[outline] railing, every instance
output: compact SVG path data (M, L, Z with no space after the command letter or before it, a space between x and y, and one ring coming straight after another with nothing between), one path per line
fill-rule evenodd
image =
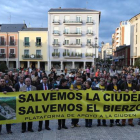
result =
M0 58L6 58L6 54L2 53L4 54L0 54Z
M54 35L60 35L60 32L55 30L53 32Z
M43 56L41 55L33 55L35 54L30 55L26 54L27 55L22 55L22 58L25 59L43 59Z
M78 23L82 24L83 23L82 20L78 21L79 20L64 20L63 23Z
M52 57L60 57L60 52L56 53L57 52L53 52L52 55Z
M56 46L60 46L60 43L58 42L53 42L53 44L51 45Z
M65 47L69 47L80 48L82 45L82 43L73 43L69 44L71 43L68 44L64 42L63 44Z
M66 57L82 57L82 53L78 53L70 52L72 53L69 52L65 53L67 52L63 52L63 56Z
M16 42L9 42L10 47L11 46L15 46L16 44Z
M14 54L10 53L9 56L9 58L15 58L17 56Z
M86 46L88 46L92 47L93 45L93 43L87 43Z
M87 31L87 33L85 34L89 35L93 35L94 34L93 31Z
M77 35L75 34L79 35L80 34L81 36L82 32L81 31L79 32L74 31L76 32L67 32L65 31L62 33L67 35L68 34L73 34Z
M6 42L0 42L0 46L5 46L6 44Z
M92 57L96 55L92 53L91 53L86 53L85 56L88 57Z
M53 23L56 24L60 24L60 20L53 20L52 24Z
M23 45L26 46L30 46L30 42L24 42Z
M38 46L42 46L42 43L40 42L36 42L35 44L38 48Z
M86 23L89 24L94 24L94 21L92 20L87 20Z

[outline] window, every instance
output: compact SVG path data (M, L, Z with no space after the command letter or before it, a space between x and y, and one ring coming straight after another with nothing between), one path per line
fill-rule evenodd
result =
M58 27L54 27L54 34L58 34L59 32L59 28Z
M5 49L0 49L0 54L4 54L5 53Z
M10 54L14 54L14 49L10 49Z
M87 44L90 43L91 43L91 39L87 39Z
M70 18L69 16L65 16L65 22L67 22L71 19Z
M138 23L136 23L136 33L138 30Z
M24 50L24 55L29 55L29 50Z
M58 44L58 39L54 39L54 44Z
M27 46L29 45L29 37L26 37L24 38L25 46Z
M15 45L14 40L14 36L10 36L10 45Z
M88 33L92 33L92 27L88 27L87 32Z
M78 27L77 26L76 31L79 35L81 33L81 29L82 28Z
M54 49L54 53L58 53L58 49Z
M137 34L136 36L136 45L137 43Z
M59 20L59 16L54 16L54 22L58 22Z
M80 39L76 39L76 44L79 45L81 44L81 40Z
M68 33L69 33L69 27L65 27L65 31L63 32Z
M92 16L88 16L87 18L87 22L92 22Z
M64 45L65 43L65 45L69 45L69 39L65 39Z
M37 46L41 46L41 37L36 37L36 44Z
M4 45L4 36L0 36L0 45Z
M36 50L36 55L41 55L41 50Z
M81 21L81 17L79 16L77 16L76 19L77 22L80 22Z

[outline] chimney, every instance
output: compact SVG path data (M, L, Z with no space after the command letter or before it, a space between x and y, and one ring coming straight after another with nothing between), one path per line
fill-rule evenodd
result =
M61 7L58 8L61 9Z

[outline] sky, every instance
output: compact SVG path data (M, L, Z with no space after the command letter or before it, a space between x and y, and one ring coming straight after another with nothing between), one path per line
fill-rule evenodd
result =
M106 43L111 43L111 37L115 30L119 25L121 21L129 20L131 18L136 15L140 13L140 0L86 0L35 0L0 0L0 24L9 23L22 23L26 23L28 27L48 27L47 23L48 17L48 10L52 8L60 8L58 7L65 8L84 8L91 9L99 11L101 11L101 17L99 33L99 43L101 44L102 40Z

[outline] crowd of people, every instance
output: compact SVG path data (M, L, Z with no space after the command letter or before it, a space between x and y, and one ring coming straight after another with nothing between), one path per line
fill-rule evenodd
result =
M108 73L106 70L101 70L97 68L95 72L94 67L90 68L88 66L86 70L80 69L75 72L69 72L66 70L58 75L53 67L48 75L47 75L45 71L41 71L40 69L36 70L28 71L30 70L21 71L13 73L14 72L10 71L7 74L0 72L0 92L2 92L5 94L8 92L29 91L40 90L57 90L61 89L80 90L84 90L88 89L95 90L105 90L117 92L126 91L126 92L133 91L133 92L140 91L140 80L139 69L130 67L123 69L119 74L112 66L109 71ZM35 132L32 128L33 122L28 122L28 126L26 129L26 122L22 123L22 133L25 133L26 131L27 130L31 132ZM125 126L126 122L126 119L120 120L116 119L118 120L110 120L110 127L114 126L114 121L117 126ZM65 119L61 119L63 120L58 120L58 130L62 129L60 128L68 129L68 128L65 123ZM72 128L76 127L80 127L79 123L79 119L72 119L71 126ZM101 123L103 126L107 126L106 121L107 120L99 120L98 118L97 122L97 126L101 126ZM86 119L85 122L85 127L92 127L92 119ZM11 128L11 124L7 124L6 127L8 135L12 133ZM47 130L51 130L49 126L49 120L45 120L45 129ZM39 121L38 127L38 131L42 131L43 121ZM130 126L134 126L133 121L133 117L132 119L128 119L128 123ZM0 133L2 129L2 125L0 125ZM140 121L139 120L138 125L140 125Z

